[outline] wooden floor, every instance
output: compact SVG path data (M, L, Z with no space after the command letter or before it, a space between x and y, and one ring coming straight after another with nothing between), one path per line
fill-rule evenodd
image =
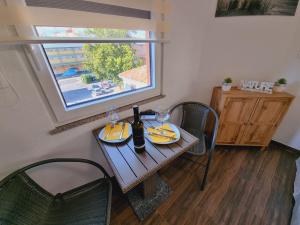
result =
M201 175L203 170L199 165L183 158L177 160L165 169L160 172L161 177L169 184L172 190L171 196L159 207L153 215L143 222L139 222L128 202L125 196L121 194L118 188L114 188L112 208L112 213L111 224L128 224L175 225L238 225L288 225L293 205L292 195L295 172L295 159L300 155L283 150L279 145L271 144L270 150L262 152L254 148L218 148L214 156L213 163L209 173L208 183L204 191L199 190L199 181L197 175ZM203 159L193 158L203 162Z

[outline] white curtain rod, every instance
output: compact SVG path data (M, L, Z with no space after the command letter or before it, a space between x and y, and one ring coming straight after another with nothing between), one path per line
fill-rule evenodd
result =
M150 39L110 39L90 38L58 38L54 37L56 38L5 38L7 39L0 38L0 45L14 45L35 44L46 44L65 43L164 43L168 42L166 40Z

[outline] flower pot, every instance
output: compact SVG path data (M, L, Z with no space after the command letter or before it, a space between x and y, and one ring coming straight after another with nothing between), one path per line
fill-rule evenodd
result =
M230 83L223 83L222 86L222 90L225 91L230 91L232 86L232 84Z
M284 84L280 84L282 85L276 85L273 87L273 91L276 92L281 92L285 91L286 87L286 85Z

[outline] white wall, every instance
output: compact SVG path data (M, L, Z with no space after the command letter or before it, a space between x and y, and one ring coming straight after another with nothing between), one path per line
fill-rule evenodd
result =
M208 102L210 95L210 88L220 82L224 76L229 75L233 77L237 84L242 79L251 79L275 81L281 77L287 77L290 84L288 88L289 92L297 96L283 122L274 137L275 140L290 146L296 149L300 149L300 121L297 115L300 110L300 48L300 20L299 13L294 17L270 16L238 17L214 18L214 14L216 1L201 1L198 6L188 5L195 10L202 8L201 13L198 13L197 26L191 29L199 27L201 31L201 38L197 37L200 42L200 50L198 82L192 81L195 89L199 86L198 91L201 100ZM187 15L193 14L193 10L189 14L187 11ZM183 9L185 3L181 2Z
M299 117L300 107L300 40L300 28L298 24L296 34L293 39L289 51L289 55L287 59L287 63L282 69L282 74L286 75L290 83L289 88L289 92L296 96L292 105L291 106L287 115L284 119L275 136L274 139L278 141L286 144L296 149L300 150L300 121Z
M291 86L291 91L298 96L279 130L275 139L300 149L300 127L296 115L300 108L299 95L299 78L297 71L300 66L296 57L300 42L297 44L296 28L300 25L299 16L293 17L268 16L262 17L248 17L214 18L214 14L217 0L190 0L186 1L178 0L173 0L172 12L168 17L172 30L167 36L171 42L165 46L164 92L168 97L142 107L149 108L159 105L169 106L177 102L185 100L195 100L209 103L213 86L217 86L226 75L231 75L237 82L241 79L269 79L274 80L283 74L288 76L290 81L295 81ZM92 129L102 125L105 121L98 121L52 136L48 133L54 126L46 108L38 86L32 76L33 72L21 48L0 48L0 69L16 90L19 97L17 103L13 106L0 108L0 177L4 176L18 167L27 163L51 157L85 157L99 162L109 169L105 160L91 133ZM68 168L69 172L63 180L56 178L54 173L43 175L35 173L37 177L50 187L50 192L62 188L66 189L73 185L75 179L77 183L96 177L96 173L89 169L80 170ZM132 112L121 113L125 117ZM80 173L79 179L75 174Z

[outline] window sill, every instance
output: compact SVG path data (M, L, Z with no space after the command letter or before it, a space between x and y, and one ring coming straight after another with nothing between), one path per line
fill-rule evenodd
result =
M95 115L82 119L66 124L59 126L58 126L54 129L49 131L50 136L51 135L53 135L69 130L85 124L90 123L103 118L106 116L106 112L103 113ZM128 110L129 109L135 104L139 105L143 105L148 103L151 102L161 99L165 97L165 95L160 95L140 101L133 104L130 104L119 108L118 110L119 112Z

